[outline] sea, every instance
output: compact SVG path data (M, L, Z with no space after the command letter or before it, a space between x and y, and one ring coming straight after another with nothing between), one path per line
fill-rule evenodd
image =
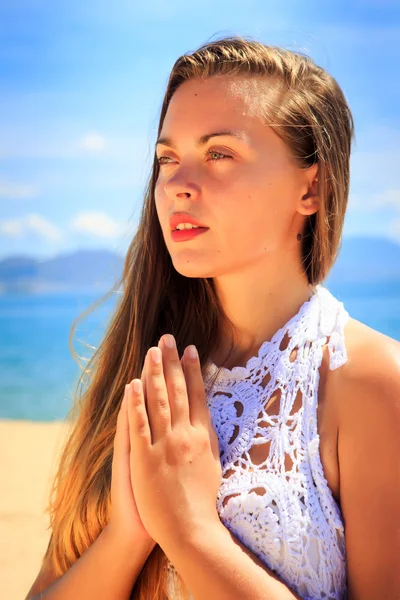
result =
M81 369L80 363L84 365L100 342L115 308L116 296L103 303L78 322L72 341L75 359L70 346L71 328L75 320L95 302L102 298L98 293L70 291L61 293L12 294L0 295L0 418L36 421L48 421L63 420L70 410ZM400 281L372 282L331 284L323 283L344 305L351 316L382 333L400 341Z

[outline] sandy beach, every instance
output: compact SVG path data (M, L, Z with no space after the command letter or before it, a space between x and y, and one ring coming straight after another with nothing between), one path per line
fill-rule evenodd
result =
M0 468L1 472L0 495L0 597L9 600L23 600L28 592L40 568L42 558L46 549L50 534L48 528L48 515L44 513L47 503L51 478L54 473L62 444L68 432L67 426L60 422L36 422L5 420L0 420Z

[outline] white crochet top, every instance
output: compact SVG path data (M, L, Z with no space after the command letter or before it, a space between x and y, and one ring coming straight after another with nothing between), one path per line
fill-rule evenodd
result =
M319 374L324 345L328 344L331 370L338 368L347 361L343 329L349 314L327 288L316 285L313 296L301 306L298 312L272 338L261 345L257 356L250 358L245 367L223 368L212 388L209 379L218 369L212 362L205 370L207 402L218 437L222 469L222 479L217 498L218 513L223 524L291 589L305 600L343 600L346 596L347 581L344 525L341 513L325 478L319 452L319 436L317 428L317 414Z

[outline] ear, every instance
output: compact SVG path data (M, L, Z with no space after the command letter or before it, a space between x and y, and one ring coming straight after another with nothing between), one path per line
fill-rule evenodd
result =
M316 164L302 171L303 179L303 185L300 192L303 192L301 197L300 197L297 209L300 214L308 216L318 211L320 201L319 197L318 176L318 162Z

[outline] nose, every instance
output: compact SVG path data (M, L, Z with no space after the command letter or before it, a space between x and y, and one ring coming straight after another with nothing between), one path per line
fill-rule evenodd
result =
M169 177L159 179L159 183L161 184L161 188L165 195L172 199L179 198L188 198L195 199L199 196L200 190L200 186L193 178L193 172L190 176L187 170L178 169Z

